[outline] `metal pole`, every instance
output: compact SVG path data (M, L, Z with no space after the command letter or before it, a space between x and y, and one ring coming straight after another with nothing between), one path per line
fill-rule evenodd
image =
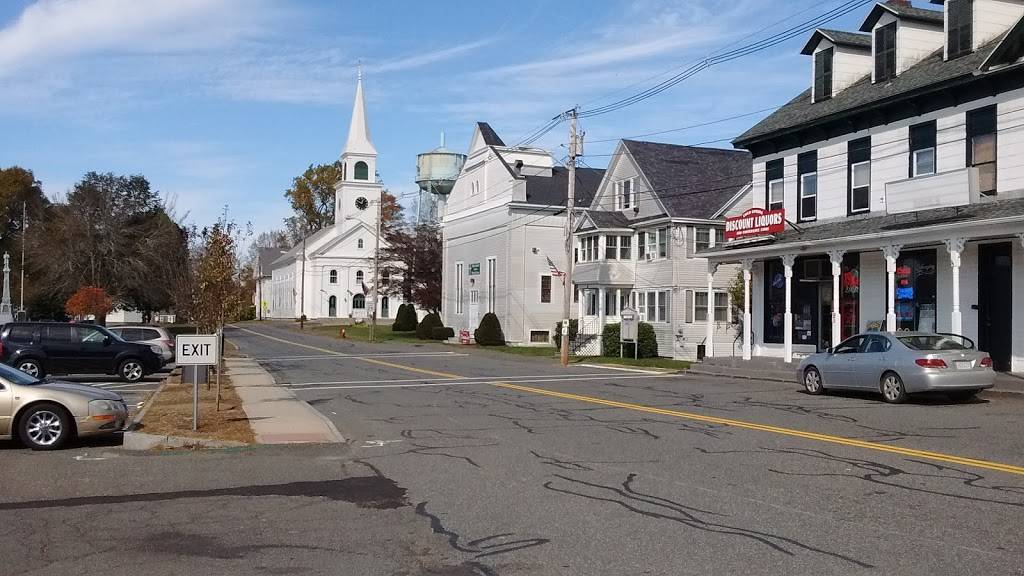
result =
M190 371L193 381L193 421L192 430L194 431L198 430L198 422L199 412L198 408L199 404L199 381L198 372L201 366L192 366Z
M305 316L304 311L304 294L305 274L306 252L306 237L304 233L302 244L302 263L301 268L300 291L300 316L299 318L301 331L304 327Z
M258 262L257 279L257 289L258 287L257 296L258 320L263 321L262 300L262 285L263 281L262 266L262 262Z
M569 151L567 163L568 171L568 185L566 207L566 246L567 262L564 280L564 294L563 319L561 346L561 366L568 366L569 348L569 334L570 314L573 290L572 275L574 255L573 218L575 187L576 158L579 153L578 145L579 141L577 133L577 107L567 111L571 121L570 126Z
M374 261L374 283L371 288L372 292L372 302L371 323L369 329L369 339L372 343L375 339L375 331L377 315L377 311L379 287L379 255L381 228L382 206L382 200L377 200L377 210Z
M26 251L27 229L27 203L23 201L22 241L20 279L20 300L19 311L23 317L25 314L24 298L25 286L25 259ZM20 318L23 320L27 318Z
M220 377L223 370L223 329L222 327L217 331L218 341L217 339L218 352L217 356L218 358L216 378L216 386L215 411L219 413L220 409L221 393Z

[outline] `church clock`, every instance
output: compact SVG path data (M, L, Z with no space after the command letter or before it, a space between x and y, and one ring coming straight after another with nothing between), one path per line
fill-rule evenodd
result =
M355 207L360 210L366 210L369 204L365 197L358 197L355 201Z

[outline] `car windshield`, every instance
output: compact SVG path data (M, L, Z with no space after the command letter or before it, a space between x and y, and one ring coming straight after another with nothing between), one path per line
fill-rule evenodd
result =
M901 336L897 339L904 345L913 350L930 351L963 350L969 349L962 342L955 338L950 336L936 335L917 335L913 336Z
M40 383L40 379L36 378L8 365L0 363L0 378L8 382L19 385L32 385Z

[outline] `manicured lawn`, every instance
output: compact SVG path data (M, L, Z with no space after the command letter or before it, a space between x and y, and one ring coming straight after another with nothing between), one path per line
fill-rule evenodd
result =
M422 342L416 338L415 332L393 332L390 326L377 326L375 330L375 341L379 342L396 341L411 341ZM346 339L361 341L369 341L369 325L362 324L358 325L343 326L346 333ZM337 325L319 326L311 326L307 325L305 330L319 335L340 338L339 332L342 327ZM297 322L293 329L298 330Z

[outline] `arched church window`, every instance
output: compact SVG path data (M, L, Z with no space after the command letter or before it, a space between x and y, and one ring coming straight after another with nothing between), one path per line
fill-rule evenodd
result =
M368 167L367 163L362 161L357 161L354 166L354 180L368 180Z
M328 300L328 309L329 307L328 313L329 317L337 317L337 297L332 295Z
M332 284L337 284L338 280L338 274L337 270L330 270L329 275L329 283Z
M365 296L361 294L356 294L353 298L352 303L353 301L353 309L365 309L366 305L365 300Z
M355 278L357 283L361 285L363 283L364 279L364 275L363 271L360 270L356 272Z
M359 249L363 249L364 247L364 240L361 238L360 237L357 241L357 248Z

